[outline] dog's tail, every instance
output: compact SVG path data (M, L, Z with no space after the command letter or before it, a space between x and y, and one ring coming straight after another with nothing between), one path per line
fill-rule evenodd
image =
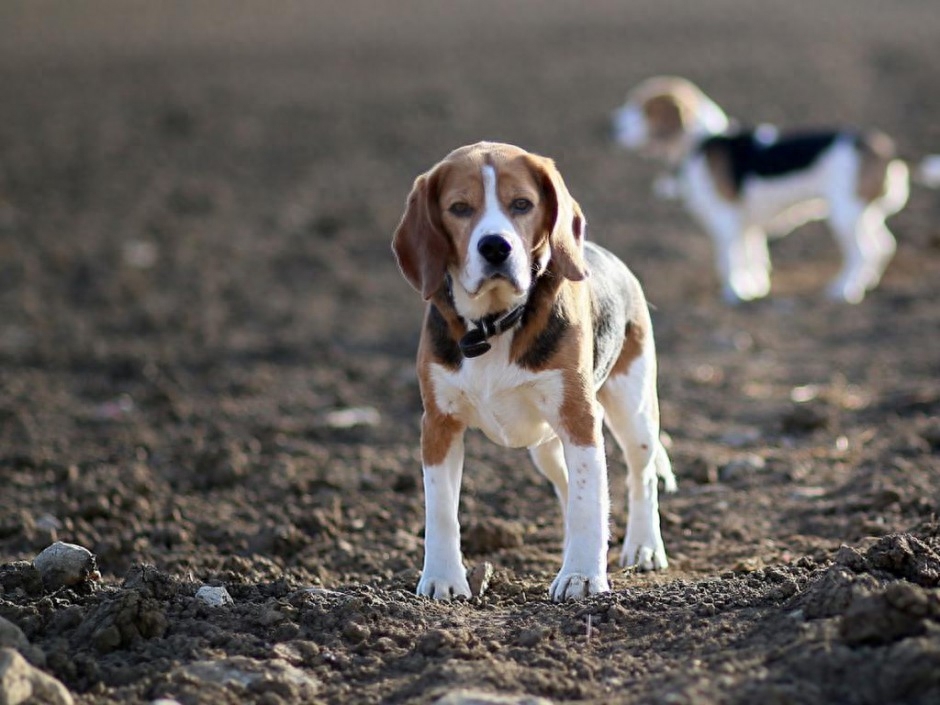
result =
M669 493L677 491L677 484L676 480L667 451L660 441L655 452L655 456L653 460L658 477L662 479L664 484L664 490Z
M894 214L900 211L907 203L910 193L910 176L909 169L906 163L900 159L894 159L888 163L885 175L885 182L884 193L878 200L886 215Z
M940 188L940 154L927 155L920 163L916 173L917 181L922 184L931 188Z

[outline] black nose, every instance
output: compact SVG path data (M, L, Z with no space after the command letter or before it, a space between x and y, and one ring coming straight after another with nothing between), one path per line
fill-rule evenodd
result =
M511 251L511 245L507 240L498 235L486 235L478 242L478 250L481 256L489 263L495 265L499 265L506 261Z

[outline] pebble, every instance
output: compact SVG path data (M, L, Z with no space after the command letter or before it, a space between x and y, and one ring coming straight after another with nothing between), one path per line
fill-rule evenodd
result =
M265 692L277 694L278 699L273 702L312 702L321 684L315 677L279 659L264 661L242 656L235 656L219 660L194 662L180 667L171 672L168 679L171 684L195 687L198 692L213 693L205 687L210 684L219 686L234 693L250 693L253 698L244 698L244 702L263 702Z
M338 429L346 429L358 426L377 426L381 421L381 416L377 409L370 407L354 407L350 408L335 409L326 413L324 417L324 422L327 427Z
M471 594L476 597L482 596L487 589L494 573L494 566L489 562L483 562L476 565L469 571L468 578Z
M552 705L551 701L541 697L526 695L509 695L489 693L473 690L458 690L447 694L435 701L432 705Z
M77 585L90 581L100 580L100 574L97 569L95 556L87 549L81 546L61 541L57 541L39 553L33 561L34 567L40 572L45 589L50 590Z
M228 592L226 588L222 586L204 586L198 589L195 596L206 604L212 607L219 607L234 604L234 600Z
M42 703L46 705L72 705L74 701L68 689L58 680L32 665L13 648L0 648L0 703L7 705L19 705L25 703Z

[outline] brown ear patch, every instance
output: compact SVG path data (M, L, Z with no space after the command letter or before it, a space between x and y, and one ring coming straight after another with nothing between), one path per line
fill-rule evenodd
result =
M535 155L527 154L526 158L542 190L547 203L546 212L546 228L549 233L549 244L551 252L550 266L559 275L571 281L581 281L589 275L583 252L583 243L586 223L579 204L572 198L553 160Z
M393 237L392 248L405 279L428 300L442 287L452 247L441 223L437 198L437 188L441 169L440 165L428 173L420 176L415 181L407 202L405 211Z
M685 130L685 121L682 107L675 95L668 94L650 97L643 105L644 112L651 136L659 140L670 140L680 135Z

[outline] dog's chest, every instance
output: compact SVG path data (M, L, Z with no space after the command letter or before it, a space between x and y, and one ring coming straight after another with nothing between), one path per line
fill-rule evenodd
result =
M561 370L552 370L533 373L508 362L509 336L502 336L487 353L477 358L465 360L456 372L434 363L431 369L435 400L441 410L460 419L470 427L480 429L493 441L507 447L532 447L551 439L555 435L549 419L556 418L562 401L563 387Z

